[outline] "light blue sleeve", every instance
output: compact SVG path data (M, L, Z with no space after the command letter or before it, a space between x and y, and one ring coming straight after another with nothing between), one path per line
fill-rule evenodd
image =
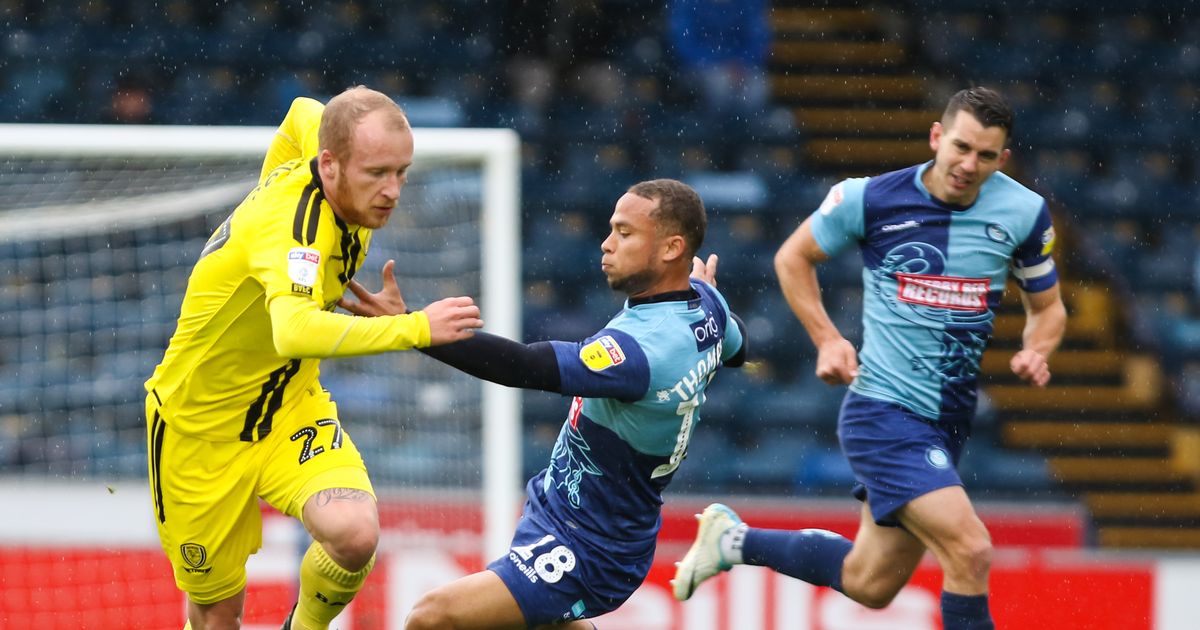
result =
M825 254L831 257L835 256L851 244L859 242L864 236L864 191L869 178L853 178L845 180L833 186L820 206L811 216L811 226L813 235L818 245Z

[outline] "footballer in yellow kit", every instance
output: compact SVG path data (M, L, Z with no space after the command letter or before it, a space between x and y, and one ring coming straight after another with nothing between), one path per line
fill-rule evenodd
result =
M190 276L176 331L160 364L146 384L150 483L159 534L180 589L202 607L244 595L246 559L261 547L260 497L285 514L304 519L306 500L331 487L374 493L361 457L338 419L337 407L318 380L320 358L366 354L430 346L432 310L375 319L331 312L368 253L372 227L381 227L398 199L412 155L412 136L402 112L385 96L361 87L346 91L355 102L338 108L351 122L329 132L331 144L343 144L341 163L326 150L325 106L313 99L296 99L270 145L257 186L208 240ZM364 113L357 101L367 92L385 99L395 111ZM389 161L352 165L346 154L400 156ZM378 132L362 131L369 123L393 127ZM404 134L387 136L402 122ZM328 168L343 169L331 178Z

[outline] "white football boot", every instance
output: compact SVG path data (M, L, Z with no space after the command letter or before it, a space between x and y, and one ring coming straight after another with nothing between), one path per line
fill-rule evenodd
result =
M681 561L676 563L676 572L672 584L674 597L681 602L689 599L701 583L723 571L729 571L733 565L725 560L721 551L721 539L726 532L740 525L742 521L732 509L720 503L713 503L706 507L702 513L695 516L699 523L696 537L691 547Z

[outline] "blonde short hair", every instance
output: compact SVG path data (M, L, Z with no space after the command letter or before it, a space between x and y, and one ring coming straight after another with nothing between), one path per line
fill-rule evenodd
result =
M379 110L388 112L388 122L390 128L401 130L409 128L409 123L401 107L385 94L360 85L347 89L330 100L326 106L322 115L318 132L318 141L321 149L328 150L339 159L348 159L353 151L353 137L356 126L370 113Z

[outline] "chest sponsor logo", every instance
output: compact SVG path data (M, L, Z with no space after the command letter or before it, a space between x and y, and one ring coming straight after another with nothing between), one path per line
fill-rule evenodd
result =
M288 275L292 282L307 287L313 287L316 281L318 269L321 258L320 254L317 250L309 248L292 248L288 253Z
M584 364L592 371L598 372L623 363L626 359L625 354L615 339L609 335L605 335L589 343L582 348L579 355Z
M982 312L987 310L987 295L990 282L986 279L949 277L900 273L895 273L898 284L898 300L911 304L963 311Z

